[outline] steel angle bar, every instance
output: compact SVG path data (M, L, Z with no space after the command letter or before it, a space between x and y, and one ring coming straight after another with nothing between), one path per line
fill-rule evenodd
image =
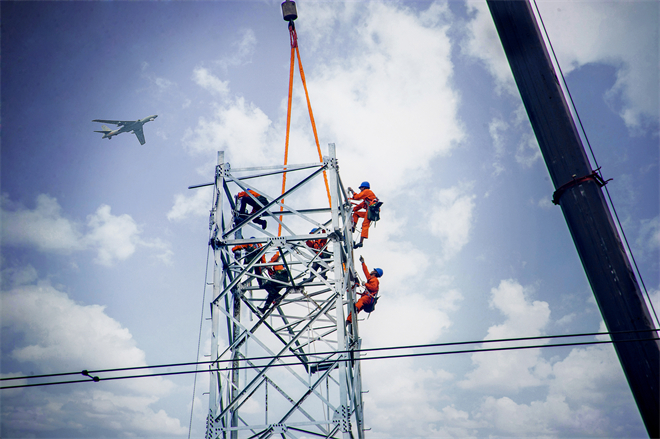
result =
M244 329L239 335L234 343L226 348L226 349L223 353L223 355L231 350L239 349L244 343L248 341L248 338L259 339L254 335L259 326L263 325L267 327L280 341L284 345L288 344L284 338L280 336L278 332L266 320L269 315L263 315L259 320L249 331L243 326ZM299 357L297 353L293 350L290 351L304 364L306 361ZM269 352L270 356L274 353ZM252 306L249 303L248 306ZM253 312L255 311L251 309Z
M323 374L317 378L316 382L302 395L294 405L280 420L277 424L282 424L296 411L301 410L300 407L305 400L312 394L316 394L326 405L331 406L330 402L321 395L315 391L327 376L337 367L337 363L335 362L329 369L325 370ZM327 430L323 432L327 434Z
M291 404L295 404L295 400L285 393L280 387L275 385L271 380L264 376L264 378L244 400L236 407L236 411L252 397L261 386L262 383L265 384L270 381L272 386L278 390ZM300 411L311 421L316 421L313 417L304 411ZM251 364L249 365L258 371L258 366ZM253 426L249 429L258 428ZM251 363L251 362L244 360L247 363Z
M282 203L281 200L289 196L293 193L296 192L306 184L322 173L325 168L320 168L308 176L288 190L285 193L274 198L267 204L256 212L249 216L242 224L251 222L254 219L260 216L264 213L266 213L274 219L284 227L286 226L283 224L275 217L278 213L267 211L270 207L276 204L288 209L311 222L312 224L316 224L316 223L308 219L303 215L296 212L296 210ZM223 240L233 232L241 227L240 225L231 227L230 230L223 234ZM248 187L232 177L229 177L242 188ZM290 233L295 234L287 227Z
M276 212L276 216L282 215L284 216L300 214L304 215L322 213L328 213L331 211L330 208L314 208L310 209L300 209L294 212L295 211L287 211L287 210Z
M245 238L227 239L219 241L221 246L230 246L244 244L257 243L263 244L276 241L286 242L290 244L296 243L302 241L318 239L332 239L332 234L323 233L313 234L306 234L299 234L282 237L257 237L249 239Z
M220 299L226 296L227 293L236 287L243 275L234 278L227 286L223 288L222 292L212 301L212 304L217 304ZM268 243L267 245L263 246L259 256L259 259L263 253L264 255L270 246ZM242 272L243 274L250 268L256 264L256 259L253 263L249 264L247 268Z
M305 343L301 344L301 347L306 347L312 345L313 343L320 342L325 342L326 345L328 345L328 348L333 349L327 341L323 340L323 337L325 337L335 332L336 328L331 329L333 330L329 330L314 337L309 337L308 341ZM300 338L308 338L304 336Z
M331 438L333 433L329 432L325 434L321 434L300 428L294 427L290 425L287 425L288 429L291 430L308 434L319 437L326 438L326 439ZM337 427L335 427L335 431Z
M294 165L283 167L286 169L282 169L282 166L272 167L263 167L247 168L231 169L228 171L233 172L240 172L261 170L278 169L277 171L269 173L258 174L247 176L238 177L239 180L249 179L267 176L280 174L286 172L292 172L300 170L308 169L316 167L325 166L321 163L315 163L313 164ZM215 185L215 181L210 183L206 183L195 185L189 186L188 189L193 189L202 187L211 186Z
M227 311L221 307L217 307L219 311L227 317L230 322L238 325L244 331L239 335L243 336L250 337L262 348L271 356L277 355L270 349L256 336L237 320ZM212 364L216 362L231 350L231 346L229 346L219 355L217 357Z
M260 167L231 168L230 171L233 172L242 172L264 170L284 170L288 171L290 170L294 171L299 169L315 167L324 166L324 163L318 162L311 162L313 163L298 164L276 165Z
M339 203L339 205L343 205L346 203L350 203L348 195L345 189L339 173L338 172L336 173L337 179L337 192L342 196L343 196L344 203Z
M257 328L263 323L286 347L287 342L281 337L279 335L272 326L265 321L265 316L260 319L249 331L241 324L226 312L221 309L220 311L227 316L233 323L237 323L244 330L237 338L235 343L227 347L218 358L220 358L233 349L237 349L250 337L256 341L272 356L276 355L264 346L260 340L254 334ZM297 356L295 351L291 350L293 354Z
M236 207L236 206L233 199L231 195L231 192L227 184L227 181L223 179L223 188L225 196L227 199L229 203L231 210L234 211Z
M255 427L250 427L248 423L239 415L238 417L239 421L243 423L253 434L259 434L255 431Z
M268 176L281 174L287 172L292 172L314 168L321 167L325 165L321 163L317 163L313 165L301 166L300 165L289 169L281 169L270 172L268 172L257 174L237 177L240 181L255 178L264 177ZM241 172L236 170L232 170L232 172Z
M279 331L273 328L270 324L266 323L264 318L263 318L249 331L253 334L256 329L257 326L261 324L263 319L263 321L264 325L268 327L273 334L281 341L283 345L286 345L286 341L279 335ZM292 349L291 351L305 366L306 362L301 359L296 352ZM301 322L307 321L308 318L304 318ZM299 342L296 342L296 345L299 346ZM281 309L277 310L281 312ZM303 331L300 332L304 332L304 329ZM236 349L236 347L233 348Z
M228 406L224 409L218 417L224 416L228 411L233 409L238 399L242 398L255 383L258 380L265 374L266 370L276 362L280 360L278 357L291 348L291 347L300 335L294 338L281 349L277 354L273 355L273 358L255 378L248 384L245 387L232 403L231 401ZM319 312L316 315L311 317L306 326L313 324L317 317L323 313ZM326 309L322 310L325 312L334 304L330 302L326 305ZM291 371L296 377L298 374ZM301 379L302 382L306 384L306 381Z
M207 183L195 185L188 186L188 189L193 189L210 186L214 186L215 184L215 182L210 182L212 183Z

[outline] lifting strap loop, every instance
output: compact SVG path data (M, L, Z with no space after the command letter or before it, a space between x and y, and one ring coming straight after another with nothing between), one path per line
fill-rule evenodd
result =
M304 72L298 47L297 35L293 21L290 21L288 26L290 35L291 51L288 100L286 129L285 146L284 167L288 162L288 152L290 128L291 114L292 96L295 56L297 56L301 78L305 92L310 119L320 162L322 163L323 159L319 141L306 83ZM329 204L332 207L330 190L326 172L324 169L323 173ZM283 173L282 190L283 195L286 189L286 169ZM279 216L280 223L278 227L278 236L281 236L282 226L282 216ZM280 212L283 211L283 206L280 206Z

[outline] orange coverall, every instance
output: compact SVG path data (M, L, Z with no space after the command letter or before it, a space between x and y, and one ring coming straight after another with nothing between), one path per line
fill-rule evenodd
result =
M286 286L282 284L271 280L263 282L259 279L261 288L265 289L268 293L265 304L261 309L263 313L274 301L279 299L281 295L278 293ZM289 276L283 265L279 264L268 268L268 271L272 279L284 282L289 282ZM278 261L280 257L280 253L279 251L270 259L269 263L274 263Z
M353 211L352 219L354 227L356 224L357 226L358 218L363 218L361 237L367 239L371 220L370 222L367 218L367 212L368 206L372 204L378 200L372 190L364 188L360 193L355 194L350 198L353 200L363 200L358 205L354 206Z
M252 212L251 210L250 215L262 208L255 200L251 198L249 194L260 200L259 202L266 204L267 200L260 194L253 190L249 189L246 191L242 191L237 194L237 200L240 200L239 212L239 217L243 216L247 214L247 207L248 205L252 207ZM264 230L267 224L266 221L260 218L255 218L253 222L261 225Z
M327 242L327 239L323 238L322 239L308 240L306 241L306 245L317 253L319 253L323 249ZM324 267L319 263L315 261L312 265L312 270L317 271ZM318 259L325 259L329 257L329 253L323 252L325 253L319 255ZM324 271L321 275L324 279L328 277ZM309 275L312 277L314 275Z
M371 275L365 263L363 261L362 265L363 271L366 277L367 281L365 284L365 292L359 300L355 304L358 314L364 306L373 302L374 299L378 293L379 289L379 280L377 276ZM350 323L352 322L352 313L347 317L347 322Z
M239 251L245 249L247 252L246 259L246 263L249 264L256 256L259 250L262 246L262 244L258 243L255 244L243 244L235 246L231 249L233 253L234 252ZM262 273L262 267L254 267L254 271L259 275L263 274ZM266 260L263 254L259 262L260 264L266 264Z

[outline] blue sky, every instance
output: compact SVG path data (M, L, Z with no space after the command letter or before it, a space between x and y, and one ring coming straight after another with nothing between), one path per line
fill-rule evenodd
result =
M282 163L290 45L278 1L220 2L2 2L2 55L2 331L1 362L3 376L190 361L195 358L204 283L210 191L187 191L188 185L211 182L218 149L234 167ZM328 143L336 143L342 181L354 187L365 179L384 203L382 218L359 254L385 271L377 311L359 325L365 347L591 332L605 329L560 209L551 203L552 186L484 2L323 2L299 1L297 26L300 48L323 153ZM646 433L611 345L364 362L365 419L373 438L474 437L644 437ZM660 309L659 124L659 3L650 1L541 1L538 5L582 120L609 189L656 309ZM192 377L180 377L2 391L2 437L187 437L192 395ZM290 164L317 160L300 80L295 76ZM132 133L102 140L93 119L137 119L153 114L160 117L144 127L147 143L141 147ZM195 438L203 435L208 377L199 376L192 430ZM202 330L202 355L208 352L209 327Z

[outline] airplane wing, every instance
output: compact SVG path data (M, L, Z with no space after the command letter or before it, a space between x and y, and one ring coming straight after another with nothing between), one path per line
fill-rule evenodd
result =
M134 123L136 121L131 121L111 120L101 120L97 119L92 121L93 122L107 123L116 125L121 126L126 125L130 123Z
M141 145L144 145L145 143L145 139L142 127L140 127L133 130L134 133L138 139Z

